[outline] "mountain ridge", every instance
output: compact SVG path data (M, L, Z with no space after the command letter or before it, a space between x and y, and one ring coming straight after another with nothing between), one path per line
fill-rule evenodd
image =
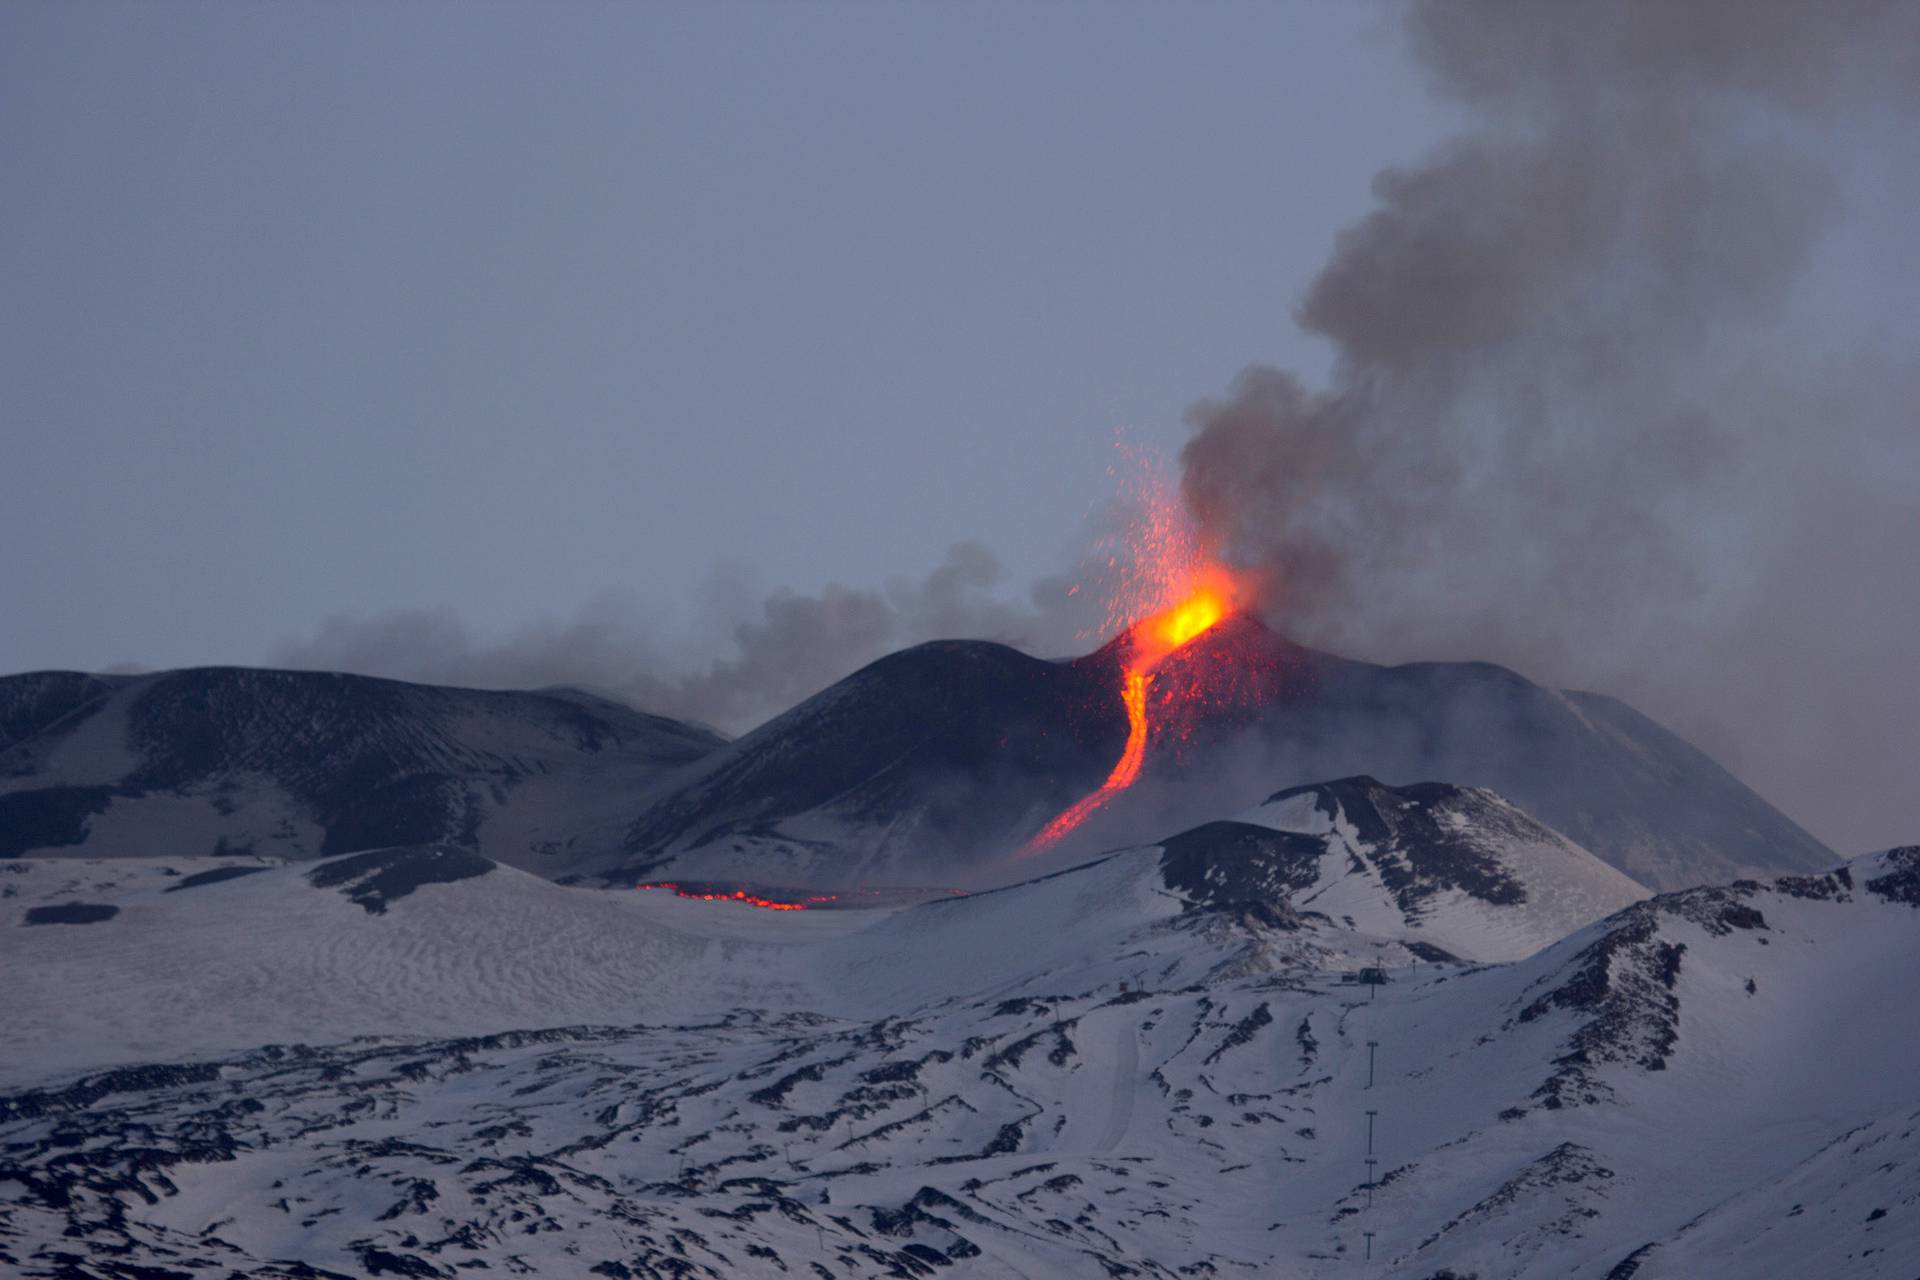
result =
M1051 817L1098 787L1127 740L1118 691L1125 636L1079 658L1050 662L989 641L939 640L887 655L735 740L586 693L460 690L348 675L215 667L131 676L48 671L0 679L0 854L55 856L246 852L302 857L396 844L451 840L552 877L614 885L655 878L740 879L799 885L1006 883L1024 876L1021 846ZM1435 777L1500 793L1631 877L1656 888L1819 868L1835 856L1705 755L1625 704L1602 695L1546 689L1493 664L1414 663L1385 668L1303 648L1247 616L1233 616L1170 656L1153 673L1146 760L1138 785L1116 795L1062 846L1065 859L1132 844L1245 809L1279 784L1370 773L1401 785Z
M538 865L543 835L564 859L565 832L531 811L519 830L490 839L490 826L513 817L514 802L546 789L583 812L559 815L561 828L614 819L653 778L720 745L717 736L607 701L519 692L456 689L344 674L207 666L138 676L93 677L78 673L37 673L0 679L0 854L183 854L258 851L298 857L412 841L449 839L491 847L509 861Z
M1142 776L1062 845L1068 856L1129 844L1249 806L1276 783L1368 774L1407 784L1431 777L1496 791L1631 877L1656 889L1821 867L1837 856L1698 750L1615 698L1547 689L1495 664L1412 663L1387 668L1305 649L1247 616L1234 616L1166 658L1149 685L1149 732ZM908 881L915 861L977 877L1006 880L1020 869L1011 857L1048 818L1101 784L1127 736L1119 689L1124 636L1081 658L1047 664L991 642L938 641L881 659L665 781L658 804L626 831L623 860L581 873L610 881L695 872L792 882ZM814 796L783 795L760 782L780 773L833 776ZM1011 748L984 768L949 740L977 746L999 738ZM1004 664L1018 665L1016 679L992 678Z

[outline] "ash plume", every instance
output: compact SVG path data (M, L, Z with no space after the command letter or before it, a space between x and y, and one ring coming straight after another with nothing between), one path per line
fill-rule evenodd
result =
M1378 175L1375 209L1344 231L1296 312L1299 325L1332 344L1334 372L1320 389L1272 368L1247 369L1225 395L1193 407L1182 490L1214 546L1273 585L1265 610L1296 637L1368 658L1491 658L1553 683L1597 686L1645 706L1736 768L1830 840L1860 846L1913 836L1888 827L1902 761L1920 754L1920 702L1900 638L1920 625L1920 586L1890 569L1915 551L1913 366L1822 348L1820 319L1803 297L1828 232L1845 221L1847 178L1861 146L1906 134L1920 96L1920 8L1863 0L1826 5L1789 0L1637 0L1601 5L1500 0L1423 0L1405 12L1411 49L1465 129L1419 165ZM1841 631L1844 662L1818 659Z

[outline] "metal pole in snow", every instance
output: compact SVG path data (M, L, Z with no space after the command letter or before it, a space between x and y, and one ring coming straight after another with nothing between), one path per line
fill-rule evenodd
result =
M1364 1161L1368 1167L1368 1175L1367 1188L1368 1194L1366 1207L1371 1208L1375 1181L1375 1167L1378 1162L1376 1158L1368 1158Z
M1367 1109L1365 1113L1368 1119L1367 1151L1370 1156L1373 1152L1375 1118L1377 1114L1377 1109Z
M1374 1087L1375 1069L1375 1052L1379 1043L1377 1040L1368 1040L1367 1044L1369 1051L1369 1076L1366 1088L1370 1089Z
M1369 1231L1363 1232L1366 1243L1366 1247L1365 1256L1368 1261L1371 1257L1371 1242L1375 1232Z

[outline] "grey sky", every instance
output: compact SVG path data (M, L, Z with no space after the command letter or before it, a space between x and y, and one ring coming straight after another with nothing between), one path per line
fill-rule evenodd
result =
M796 6L380 5L9 5L0 10L0 217L0 417L11 439L0 488L11 602L0 667L248 661L332 615L449 604L483 632L572 611L598 592L631 592L671 610L722 559L799 589L927 571L955 540L981 539L1021 574L1056 570L1105 487L1116 426L1177 448L1184 403L1259 355L1313 357L1288 324L1290 301L1383 158L1422 144L1421 100L1377 28L1331 6L1224 9L1197 23L1169 8Z
M684 664L688 640L754 614L768 588L899 587L917 619L954 616L922 582L958 541L979 540L1008 568L1007 593L1070 564L1103 497L1115 428L1177 452L1184 409L1257 361L1324 378L1329 356L1292 318L1339 230L1368 211L1375 172L1419 159L1461 118L1429 97L1384 5L875 5L15 4L0 8L0 539L6 551L0 670L263 661L309 651L330 620L376 619L377 639L420 642L419 674L568 676L518 658L557 633L595 679L619 649ZM1919 835L1911 803L1888 789L1920 747L1887 683L1896 647L1865 579L1860 594L1829 596L1834 660L1809 636L1808 682L1773 719L1751 707L1777 679L1768 668L1689 700L1716 654L1669 655L1642 679L1574 653L1529 675L1620 691L1703 742L1822 836L1846 848ZM1920 326L1912 288L1920 260L1903 215L1918 200L1913 133L1887 120L1834 140L1852 153L1842 219L1802 278L1793 323L1816 352L1887 363L1870 396L1897 399ZM1820 432L1787 424L1830 503L1845 509L1859 475L1823 466ZM1845 720L1892 697L1894 709L1859 730L1871 767L1847 760ZM1896 496L1915 492L1911 454L1892 454L1873 480ZM1876 555L1884 529L1864 523L1846 541ZM1739 547L1714 553L1730 579L1745 571ZM1363 656L1413 656L1405 634ZM1793 539L1769 558L1822 561Z

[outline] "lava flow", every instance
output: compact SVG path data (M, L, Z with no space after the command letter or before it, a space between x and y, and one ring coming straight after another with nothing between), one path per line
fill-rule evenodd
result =
M1223 571L1208 568L1184 600L1132 627L1123 668L1122 699L1128 718L1128 736L1122 755L1100 787L1052 819L1021 851L1024 857L1050 848L1138 778L1144 762L1149 730L1148 699L1154 668L1169 655L1216 625L1233 610L1232 584Z
M729 888L719 885L685 884L674 882L650 882L636 885L637 890L664 889L673 891L678 897L707 901L732 901L769 910L784 911L808 910L839 899L839 894L814 894L792 899L778 899L760 896L739 888Z
M720 881L655 881L636 884L638 890L666 890L681 898L712 902L732 902L772 911L837 910L900 907L963 894L959 888L915 887L881 887L845 888L833 891L816 891L802 888Z

